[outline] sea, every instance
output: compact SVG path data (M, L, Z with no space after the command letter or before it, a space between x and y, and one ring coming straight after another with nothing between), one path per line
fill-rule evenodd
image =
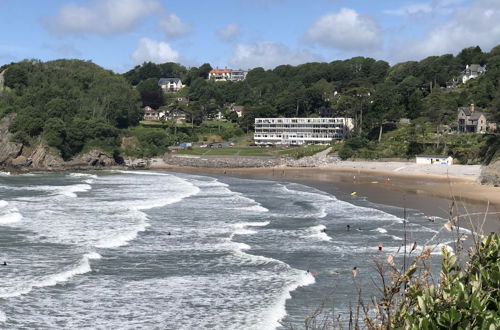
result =
M420 211L373 204L362 197L341 192L330 194L306 185L282 181L260 180L155 171L130 171L110 170L90 173L33 173L18 175L0 172L0 329L293 329L303 329L305 320L317 310L345 321L360 295L367 301L379 294L380 280L375 264L393 254L401 265L406 232L407 253L416 241L417 247L408 257L414 256L427 247L432 247L432 262L438 270L441 247L453 251L453 238L443 227L446 219L428 217ZM351 276L354 266L358 276Z

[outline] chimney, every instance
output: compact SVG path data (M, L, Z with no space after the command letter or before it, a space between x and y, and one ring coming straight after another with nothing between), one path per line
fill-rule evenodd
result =
M473 104L470 105L471 112L474 112L475 110L475 105Z

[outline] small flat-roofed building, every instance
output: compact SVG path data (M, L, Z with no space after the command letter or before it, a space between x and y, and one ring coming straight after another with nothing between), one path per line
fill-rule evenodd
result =
M453 163L453 158L450 156L429 155L428 155L420 155L416 156L416 164L427 164L446 165L452 165Z
M255 126L254 139L256 144L304 145L302 144L330 144L332 140L339 140L348 136L353 127L352 118L255 118Z

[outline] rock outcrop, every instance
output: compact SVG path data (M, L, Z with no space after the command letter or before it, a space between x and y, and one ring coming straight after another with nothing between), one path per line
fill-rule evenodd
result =
M69 161L64 161L57 150L49 147L41 138L32 146L26 146L20 143L12 142L12 135L9 131L10 124L16 115L12 114L5 117L0 120L0 167L22 171L37 170L53 170L76 169L86 169L88 170L103 167L107 167L119 165L112 155L98 150L94 150L80 155Z
M7 164L20 155L24 146L21 143L11 142L12 136L8 129L11 123L15 116L16 115L12 114L1 119L0 124L0 164Z
M480 179L481 184L489 185L493 186L498 187L500 186L500 161L496 161L487 166L484 166L482 169Z

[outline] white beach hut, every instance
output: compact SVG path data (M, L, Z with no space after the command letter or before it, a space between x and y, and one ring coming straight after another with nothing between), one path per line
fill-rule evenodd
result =
M419 155L417 156L416 157L416 164L427 164L448 165L452 165L453 163L453 159L451 156L447 156L427 155Z

